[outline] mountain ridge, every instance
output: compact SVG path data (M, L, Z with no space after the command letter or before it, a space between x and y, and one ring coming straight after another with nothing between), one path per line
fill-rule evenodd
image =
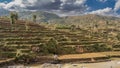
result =
M22 12L18 12L19 18L24 20L28 20L32 21L32 18L33 14L37 15L37 19L36 19L38 23L40 22L55 23L70 24L74 24L72 23L76 24L80 24L79 25L82 23L86 24L85 23L97 22L95 23L100 22L105 22L103 23L108 22L120 22L120 18L111 16L105 16L93 14L82 15L78 16L69 16L61 17L56 14L47 12L39 11L33 11L35 12L29 11L24 11ZM5 16L6 15L9 15L10 12L6 12Z

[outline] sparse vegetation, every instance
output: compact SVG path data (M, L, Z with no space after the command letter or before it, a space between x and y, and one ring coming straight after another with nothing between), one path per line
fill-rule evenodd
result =
M37 15L33 14L33 22L36 22Z
M26 31L29 31L30 28L29 23L27 20L25 24Z
M33 15L33 21L34 22L27 20L23 21L24 20L18 20L18 14L16 13L11 13L10 16L10 21L6 19L0 19L0 55L3 55L0 58L4 58L5 57L6 59L11 58L16 58L16 62L24 59L24 61L32 61L34 58L43 56L47 56L55 54L61 55L66 54L76 54L81 52L76 52L77 46L82 46L82 47L86 50L81 53L88 52L101 52L112 51L116 51L115 49L117 48L118 50L119 46L120 45L115 45L120 43L119 32L118 26L114 25L112 24L114 23L109 22L109 25L107 25L108 28L107 29L105 28L106 26L103 21L101 22L104 24L99 25L99 19L98 15L96 21L95 21L91 23L91 18L90 20L88 15L88 17L86 16L79 20L79 17L68 17L64 18L65 21L62 20L63 23L62 24L54 20L54 21L50 21L50 22L46 24L43 21L44 25L36 23L32 23L35 22L36 22L36 15ZM10 31L11 27L17 28L16 29L15 31ZM21 55L17 55L17 51L21 51ZM98 29L96 30L99 32L94 32L94 27ZM75 22L73 25L73 23L71 24L71 22ZM55 28L54 31L52 28ZM112 29L110 28L112 25ZM78 48L80 51L80 47ZM112 22L114 22L113 19ZM50 28L48 27L53 27L51 28ZM29 59L26 58L31 58ZM52 22L52 24L50 23ZM79 21L79 25L78 23ZM69 22L70 24L68 24ZM87 18L89 19L86 19ZM105 21L106 23L106 20ZM91 24L88 24L89 23ZM115 37L117 38L114 38Z
M120 33L118 33L117 38L119 41L120 39Z
M102 52L109 51L113 50L106 45L104 44L95 44L91 47L92 48L87 50L89 51L90 50L92 52Z
M75 25L71 25L71 31L75 31L76 30L76 26Z

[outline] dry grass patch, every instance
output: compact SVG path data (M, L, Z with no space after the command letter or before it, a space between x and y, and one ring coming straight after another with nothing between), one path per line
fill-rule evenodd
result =
M99 53L87 53L85 54L76 54L64 55L59 56L60 61L61 60L66 59L84 59L93 58L97 58L108 57L106 55Z

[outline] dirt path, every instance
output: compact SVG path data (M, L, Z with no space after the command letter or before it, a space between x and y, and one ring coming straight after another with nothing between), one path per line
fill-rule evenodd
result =
M71 63L67 64L55 64L57 65L53 64L46 64L34 66L30 67L32 68L120 68L120 61L108 61L110 62L106 62L94 63L90 63L76 64L69 64ZM60 67L60 66L61 66L62 67Z
M67 64L62 68L120 68L120 63L117 62L120 62L120 61L111 61L107 62L95 63L81 64Z

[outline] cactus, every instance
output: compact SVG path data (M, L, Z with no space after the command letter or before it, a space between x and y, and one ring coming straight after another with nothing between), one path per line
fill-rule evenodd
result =
M37 17L34 13L33 18L33 22L36 22L36 19Z
M15 15L12 11L10 14L11 24L14 24L15 22Z
M17 22L18 18L18 14L15 12L11 12L10 15L10 20L12 27L12 29L14 29L13 25Z

